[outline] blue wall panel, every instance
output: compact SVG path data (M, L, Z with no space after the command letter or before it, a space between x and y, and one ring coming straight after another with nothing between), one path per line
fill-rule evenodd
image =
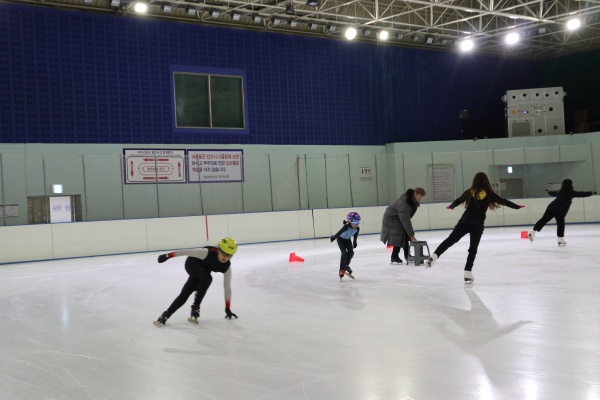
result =
M474 135L497 137L504 135L503 105L499 98L508 90L536 86L533 62L431 51L376 44L211 27L138 18L90 14L37 7L2 4L0 8L0 35L7 40L0 41L0 141L8 143L36 142L45 143L268 144L297 145L381 145L391 142L461 139L459 109L469 109ZM171 102L172 97L169 71L170 65L238 69L246 70L249 134L207 134L173 132Z

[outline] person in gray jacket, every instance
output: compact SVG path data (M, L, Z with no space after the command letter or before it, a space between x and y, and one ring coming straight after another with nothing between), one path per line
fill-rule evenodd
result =
M380 239L386 245L393 246L393 250L391 256L391 263L400 264L403 263L399 256L400 248L403 248L405 257L408 264L409 241L416 241L415 233L412 225L411 220L420 205L422 198L426 196L425 190L419 186L414 189L409 189L397 199L390 204L385 210L382 221L382 227Z

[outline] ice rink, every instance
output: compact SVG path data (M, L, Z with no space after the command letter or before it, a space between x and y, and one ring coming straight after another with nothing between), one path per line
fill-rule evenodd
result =
M338 279L339 248L327 239L243 245L232 260L232 310L240 319L224 320L223 274L213 274L214 280L203 303L199 325L187 322L191 301L172 316L165 327L157 328L152 323L177 295L185 281L184 256L158 265L156 253L136 254L5 265L0 265L1 332L0 399L7 400L75 399L80 400L135 400L140 399L221 400L380 400L557 399L600 400L600 275L598 264L600 224L566 225L567 247L557 246L555 225L547 225L532 244L519 233L531 227L489 228L485 231L473 271L475 284L465 288L462 272L467 253L468 237L450 249L429 270L422 266L390 265L390 250L378 241L378 235L360 235L352 265L356 280ZM417 232L417 239L428 241L431 252L450 233L446 230ZM304 258L305 262L288 263L291 251Z

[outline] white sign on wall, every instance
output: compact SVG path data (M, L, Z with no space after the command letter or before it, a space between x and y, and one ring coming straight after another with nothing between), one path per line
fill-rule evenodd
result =
M428 168L429 192L428 196L430 200L429 201L434 203L452 201L455 199L454 186L454 167L451 165L430 165Z
M125 183L172 183L176 182L181 183L186 183L185 156L185 150L157 149L124 149L124 157Z
M360 176L359 181L372 181L373 179L373 169L370 167L361 167L360 172Z
M210 182L243 182L243 150L188 150L188 160L189 182L199 182L203 183Z
M50 216L50 222L53 223L72 222L72 217L71 200L70 196L49 196Z

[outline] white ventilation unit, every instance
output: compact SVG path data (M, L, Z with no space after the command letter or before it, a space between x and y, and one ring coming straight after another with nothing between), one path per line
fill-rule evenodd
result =
M501 99L506 103L506 114L509 137L535 136L550 135L560 135L565 134L564 119L564 109L563 98L567 95L561 87L551 87L547 88L511 90Z

